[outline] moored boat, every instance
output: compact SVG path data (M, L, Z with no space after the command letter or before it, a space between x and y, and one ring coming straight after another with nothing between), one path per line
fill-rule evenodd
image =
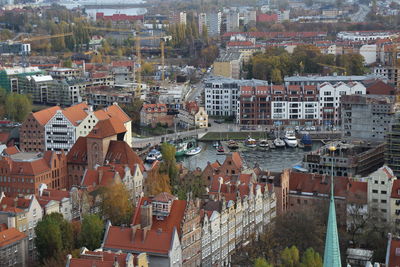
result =
M265 148L269 147L268 140L264 139L263 139L259 141L259 146Z
M249 137L244 141L244 145L248 147L253 148L257 146L257 144L256 140L250 137Z
M161 152L155 149L154 149L152 150L151 150L148 154L145 159L145 162L150 163L152 163L157 160L161 160L162 158L162 156Z
M276 147L278 148L285 147L285 142L280 138L276 138L274 141L275 148Z
M288 147L297 147L298 143L298 142L295 135L294 131L289 130L287 131L286 131L284 139L285 142Z
M185 155L190 156L192 156L200 153L202 149L199 145L198 147L192 148L194 149L188 150L185 154Z
M220 155L225 154L225 151L222 145L218 147L217 150L217 155Z
M228 148L232 150L237 149L239 148L239 144L235 141L234 140L230 140L227 145Z
M312 140L311 135L310 137L309 133L304 133L300 141L304 146L304 148L311 148L312 146L313 141Z

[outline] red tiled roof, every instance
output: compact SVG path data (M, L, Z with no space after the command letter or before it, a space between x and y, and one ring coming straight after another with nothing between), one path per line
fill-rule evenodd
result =
M114 141L114 140L110 142L109 148L105 158L110 164L114 163L121 164L126 164L132 169L137 163L143 172L144 168L143 162L141 159L132 149L126 142L122 141Z
M397 179L393 181L393 184L391 194L391 198L395 198L400 199L400 179Z
M70 197L70 193L68 191L62 190L50 189L47 189L43 190L42 196L37 196L38 200L53 200L60 201L65 198L69 198Z
M257 14L256 21L259 22L271 22L278 21L278 15L276 14Z
M102 110L110 117L118 118L121 122L126 123L130 121L131 121L131 119L122 109L118 104L114 104L112 105L107 107Z
M32 175L32 176L40 174L50 170L49 162L44 157L33 161L14 161L10 158L6 157L3 157L2 160L7 162L8 168L10 169L10 173L8 174L15 175Z
M152 201L162 202L166 202L173 201L177 199L176 197L166 192L161 192L163 193L160 193L153 198Z
M167 109L166 104L144 104L142 108L146 113L155 113L157 112L162 113L160 112L166 113L167 111Z
M8 147L2 151L4 152L2 153L6 153L8 155L12 155L16 154L20 152L19 149L15 146L10 146L12 147Z
M29 209L30 204L32 200L33 199L29 199L22 197L13 198L9 197L3 197L0 203L0 209L3 209L4 206L8 207L12 207L22 209L22 210Z
M229 47L242 46L240 47L246 46L246 47L250 46L254 46L254 44L250 41L231 41L227 43L226 46Z
M144 239L144 230L139 229L132 233L133 229L132 228L112 226L109 229L108 234L105 240L104 249L112 248L124 250L153 253L168 255L168 253L171 247L171 243L173 232L169 231L149 230L148 231Z
M107 72L92 72L90 77L95 79L98 78L103 78L108 76L110 74Z
M380 80L379 80L374 83L366 88L366 90L367 94L380 95L395 95L396 91L396 88L392 87L392 86L387 84Z
M0 132L0 144L6 144L10 135L10 133L8 132Z
M243 166L243 162L241 157L239 153L240 152L233 152L232 155L232 160L234 164L235 164L237 168L242 168Z
M126 262L128 254L122 253L116 253L99 251L99 252L90 251L86 251L81 254L79 259L72 258L69 265L71 267L94 267L92 266L101 267L113 267L116 259L119 267L126 267ZM136 267L135 259L136 261L137 259L134 255L134 263Z
M89 138L94 138L101 139L112 136L122 133L124 133L127 131L123 124L119 119L115 118L110 118L106 120L102 120L98 121L98 122L87 136Z
M4 247L11 244L15 243L27 237L24 233L21 232L14 228L10 228L6 230L0 232L0 247Z
M390 243L389 260L388 267L399 267L400 265L400 240L393 238Z
M89 192L93 190L99 186L107 186L113 183L114 180L117 174L110 166L106 166L104 167L100 167L99 166L97 170L87 170L84 177L82 181L82 185L87 187Z
M112 64L113 67L133 67L134 65L134 61L128 60L123 60L119 61L113 61Z
M55 106L33 113L33 116L37 121L40 125L45 126L48 121L53 117L57 110L61 110L62 109L58 106Z
M68 153L67 155L67 159L68 163L79 164L86 164L87 162L87 138L85 137L79 137Z
M366 204L368 203L367 193L368 195L368 184L367 182L355 181L350 181L349 184L349 188L347 198L347 200L349 203Z

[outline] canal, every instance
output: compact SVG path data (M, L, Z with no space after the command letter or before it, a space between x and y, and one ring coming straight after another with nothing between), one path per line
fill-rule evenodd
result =
M238 150L248 167L253 167L257 162L262 169L266 169L272 171L280 171L287 168L290 168L302 161L304 153L316 150L322 146L322 143L318 142L314 142L311 150L305 150L301 148L291 148L269 149L264 151L259 148L252 148L242 147ZM177 158L177 161L182 162L186 168L193 170L198 167L202 169L207 165L207 162L215 162L217 159L221 164L225 159L225 155L217 155L216 151L211 142L200 142L199 145L201 145L203 149L201 153L194 156Z

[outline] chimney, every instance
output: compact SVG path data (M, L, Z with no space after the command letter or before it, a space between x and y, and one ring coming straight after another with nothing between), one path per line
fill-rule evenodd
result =
M148 203L148 201L144 201L143 205L140 208L140 220L141 228L146 228L144 227L150 226L151 228L152 222L152 207L151 203Z
M140 229L140 225L139 224L137 225L131 225L131 242L134 242L135 238L136 231L139 229Z

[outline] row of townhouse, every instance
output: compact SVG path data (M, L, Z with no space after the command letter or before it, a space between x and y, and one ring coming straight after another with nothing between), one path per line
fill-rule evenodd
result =
M201 215L203 224L202 229L202 266L229 266L231 262L231 256L241 247L246 245L254 237L262 233L264 228L276 217L276 202L275 195L271 187L258 184L255 185L242 183L233 184L220 182L219 191L213 192L211 190L210 195L216 200L210 200L204 204Z
M271 85L264 81L252 80L236 80L217 77L214 77L205 81L205 88L206 110L209 115L218 116L236 116L237 123L244 125L334 125L341 123L340 100L342 95L365 95L368 89L360 82L340 82L333 84L326 82L316 85Z
M106 120L110 118L114 118L120 120L128 132L125 136L125 140L130 146L132 141L131 136L131 120L128 116L117 103L103 109L95 111L85 102L63 109L58 106L52 107L33 113L29 114L23 123L20 130L20 144L21 150L28 152L42 152L47 150L60 151L69 151L79 137L88 135L89 133L99 121Z

